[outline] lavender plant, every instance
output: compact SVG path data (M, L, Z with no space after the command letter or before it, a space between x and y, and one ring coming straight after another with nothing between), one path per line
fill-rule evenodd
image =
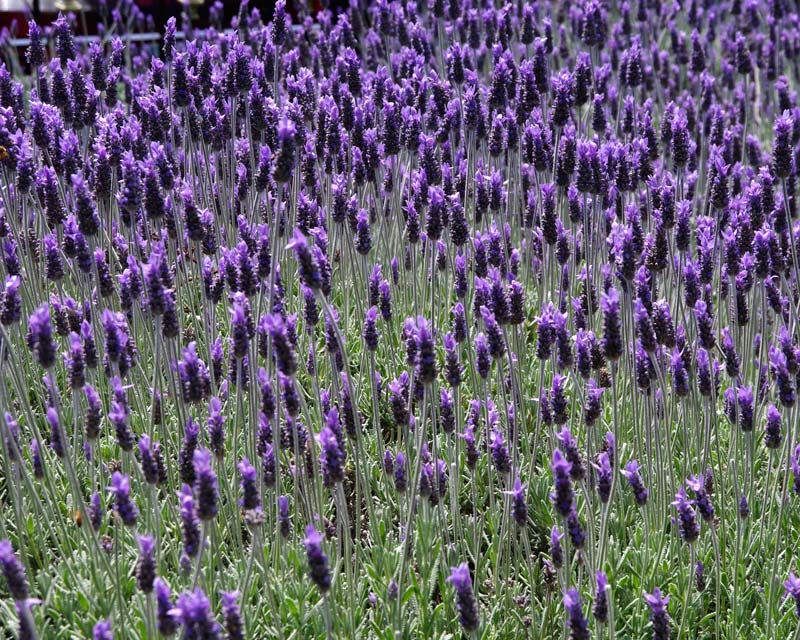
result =
M149 24L131 0L121 0L107 11L98 41L79 41L73 14L44 27L30 21L25 56L5 44L0 71L0 624L4 638L370 638L788 638L800 635L800 584L795 533L800 525L800 436L796 411L800 358L797 178L800 162L800 13L786 0L534 2L351 0L346 11L291 12L281 0L270 17L245 1L230 25L221 24L222 3L212 5L207 29L170 19L158 44L126 38Z

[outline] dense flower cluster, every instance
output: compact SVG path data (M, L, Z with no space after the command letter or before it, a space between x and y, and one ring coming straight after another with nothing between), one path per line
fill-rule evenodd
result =
M786 0L679 1L351 0L346 9L309 15L280 0L269 17L243 1L233 22L222 25L223 4L210 6L208 28L194 28L189 15L168 22L159 43L128 37L149 25L131 0L102 3L100 37L77 39L75 17L62 15L47 28L30 21L25 59L9 48L0 67L0 532L4 636L245 638L249 637L517 637L526 625L541 638L735 636L758 620L768 638L794 634L800 591L792 550L800 515L800 450L795 415L800 378L800 277L797 179L800 168L800 13Z

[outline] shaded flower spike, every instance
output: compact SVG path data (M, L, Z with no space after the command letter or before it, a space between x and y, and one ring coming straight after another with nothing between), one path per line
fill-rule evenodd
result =
M597 458L597 463L593 465L596 471L597 489L601 502L606 503L609 501L612 484L613 472L607 452L601 452Z
M513 519L518 526L523 527L527 525L528 509L526 499L526 486L521 481L518 476L514 481L513 489L505 492L506 494L511 496L511 514Z
M45 52L42 40L42 33L41 29L35 20L30 20L28 24L29 34L28 34L30 43L26 53L26 58L32 68L38 68L44 63L45 57Z
M319 263L308 243L308 238L298 229L294 229L292 239L286 248L294 253L298 266L298 274L301 282L307 287L312 290L318 290L322 288L323 278Z
M320 447L320 464L322 468L323 478L323 482L326 487L332 487L344 480L344 465L345 453L336 432L327 424L323 428L319 435ZM334 406L328 413L327 423L335 416L338 423L338 411Z
M630 460L621 472L628 482L633 492L635 501L638 506L643 506L647 503L648 495L648 491L644 486L640 473L639 463L635 460Z
M672 504L676 509L678 513L678 526L680 535L683 540L690 544L694 542L698 539L700 532L700 528L696 516L696 512L688 498L685 490L682 486L676 494L675 499Z
M426 385L431 384L435 379L437 374L437 370L434 340L428 324L428 321L421 317L417 319L416 328L416 375L420 382Z
M257 474L256 470L250 463L247 458L243 458L237 465L240 477L240 483L242 491L242 498L240 503L244 511L252 511L261 509L261 500L257 480Z
M324 593L328 591L331 585L331 577L328 559L323 550L322 545L322 537L312 524L306 528L304 542L309 568L309 576L320 591Z
M284 538L288 538L291 532L291 524L289 508L289 501L287 496L279 496L277 501L278 509L278 515L279 529L281 534Z
M158 632L163 636L168 637L176 633L178 626L178 621L174 613L174 605L172 601L172 593L167 583L158 576L154 582L154 587L156 603L156 616Z
M563 602L567 617L567 624L570 640L588 640L590 637L588 626L588 622L583 613L581 599L577 589L571 588L563 595Z
M771 449L775 449L779 448L782 442L781 419L781 414L774 405L770 404L766 413L766 421L764 443L767 448Z
M195 478L194 483L194 489L197 501L197 515L202 520L209 520L214 518L218 511L218 485L217 476L212 467L211 460L211 453L206 449L199 449L194 451L193 462Z
M153 591L156 569L154 550L155 544L152 536L139 536L138 540L139 550L139 556L136 567L136 573L137 587L144 593L148 594Z
M224 622L224 627L227 634L227 640L244 640L244 626L238 601L240 594L237 592L224 592L220 594L222 605L222 611Z
M669 640L671 633L671 620L667 610L667 606L669 602L669 596L663 596L660 590L657 586L652 593L645 593L644 596L645 601L650 610L650 619L652 626L652 636L653 640Z
M30 317L29 321L28 334L26 339L28 346L33 353L39 364L45 369L49 369L55 364L56 358L56 346L53 337L49 311L46 304L35 311Z
M552 457L551 468L554 479L554 489L550 497L557 511L561 516L566 518L572 510L574 499L574 492L571 479L572 465L564 456L560 450L555 449Z
M93 628L93 635L92 633L93 640L113 640L113 633L111 623L109 620L102 620L97 622Z
M192 591L183 593L179 596L173 613L179 620L184 629L183 638L193 638L199 640L217 640L220 636L220 626L214 619L210 601L199 586Z
M596 588L594 604L592 611L595 618L598 622L605 624L608 620L608 593L610 586L606 574L599 570L596 574Z
M379 334L377 324L378 310L376 306L372 306L366 313L363 329L363 338L365 346L369 351L374 352L377 350L379 341Z
M468 565L465 562L460 565L451 569L451 573L447 580L454 588L456 595L456 606L459 616L459 621L463 629L469 633L477 630L480 623L479 619L478 604L474 595L471 576Z
M16 554L9 540L0 540L0 566L9 592L16 602L25 602L28 598L28 581L26 575L24 566Z
M613 287L608 292L603 294L601 298L601 306L603 313L603 326L604 330L603 341L603 349L605 357L609 360L614 361L619 359L623 353L623 345L619 295Z
M792 572L790 572L788 578L784 581L785 597L787 599L791 597L794 600L796 613L799 618L800 616L800 579Z
M196 343L192 340L183 352L183 357L178 363L178 370L183 400L187 403L201 403L210 395L211 387L209 371L205 363L197 356Z
M128 477L115 470L111 480L110 492L115 495L114 510L124 525L131 527L135 526L139 513L138 509L131 499L130 494L130 482Z
M185 483L178 495L180 507L181 531L182 532L183 552L187 558L194 558L200 550L201 540L201 535L200 526L191 487Z
M294 347L290 336L288 324L281 315L276 313L266 317L266 326L272 341L276 365L279 371L286 376L293 376L297 369L297 360Z
M511 462L506 444L502 434L498 429L494 429L491 434L489 447L491 451L493 461L496 469L499 474L506 474L511 472Z
M549 552L551 561L556 568L560 568L563 564L564 561L563 550L561 543L564 536L559 530L557 526L553 525L551 529L550 536Z
M784 180L792 174L792 136L794 129L794 120L789 111L786 111L776 119L774 127L774 140L772 158L772 168L776 177Z

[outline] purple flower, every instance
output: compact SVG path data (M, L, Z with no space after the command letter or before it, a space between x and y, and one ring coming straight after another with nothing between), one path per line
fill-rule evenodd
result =
M185 483L178 495L180 506L180 513L183 548L183 552L187 558L194 558L200 550L200 545L202 544L199 520L191 487Z
M155 544L152 536L139 536L138 540L139 550L139 556L136 567L136 575L137 585L140 591L147 594L151 593L153 589L156 571L156 564L154 554L154 548Z
M566 518L572 511L574 500L574 492L571 479L572 471L572 465L563 455L559 449L555 449L553 453L551 467L554 479L554 490L551 494L550 497L557 511L561 516Z
M667 606L669 602L669 596L663 596L660 590L657 586L652 593L645 593L644 596L645 601L650 610L650 619L652 626L653 640L669 640L671 633L671 620L667 610Z
M492 360L491 359L489 347L485 333L478 333L475 338L475 350L476 368L479 375L483 380L488 379L491 369Z
M183 638L193 638L205 640L217 640L220 636L220 627L213 617L210 601L199 586L192 591L182 593L178 598L176 605L172 612L184 628Z
M614 361L619 359L623 353L623 346L621 322L619 295L616 290L612 288L605 294L601 297L601 305L603 313L603 325L604 329L603 344L603 351L607 359Z
M418 380L425 385L431 384L436 378L437 370L434 341L427 322L424 318L418 317L416 324L415 348L416 375Z
M192 341L183 352L183 357L178 363L178 371L181 385L183 401L190 404L203 402L211 393L210 375L205 363L197 355L196 343Z
M289 509L289 501L287 496L279 496L277 501L278 507L278 515L279 529L281 534L284 538L288 538L291 532L291 525Z
M257 480L257 474L256 470L250 463L247 458L243 458L237 465L240 477L240 483L242 491L242 497L240 504L245 511L259 510L261 507L261 500Z
M58 414L53 407L48 407L46 414L46 420L50 428L50 446L56 456L60 458L63 458L65 454L65 444L63 432Z
M588 622L583 613L581 599L578 592L575 588L571 588L563 595L563 601L567 616L567 627L569 628L571 640L588 640L590 637L588 626Z
M207 429L209 441L209 447L218 459L223 459L225 451L225 435L224 426L225 418L222 413L220 400L213 396L209 401L209 415L207 423Z
M228 640L243 640L245 636L244 633L244 626L238 601L240 593L236 592L222 592L220 596L222 603L222 609L224 625Z
M194 475L194 490L197 502L197 514L200 519L205 521L213 519L216 515L218 510L218 487L217 476L212 467L211 460L211 453L206 449L199 449L194 451L193 457Z
M513 489L505 492L511 497L511 514L513 519L518 526L523 527L527 526L528 512L528 508L525 495L526 493L526 484L525 486L517 476L514 483Z
M788 600L789 596L794 600L796 612L800 618L800 579L792 572L790 572L788 578L784 581L785 596Z
M159 633L163 636L168 637L172 635L177 631L178 623L173 604L171 591L167 583L158 576L154 582L154 588L156 596L156 608L157 624Z
M46 305L38 309L30 316L27 339L27 343L34 356L40 365L45 369L49 369L55 364L56 356L56 346L52 334L52 328L50 322L50 314Z
M242 359L247 355L249 347L250 333L248 326L248 316L244 306L239 300L236 300L231 310L231 336L233 348L233 354L236 359Z
M113 633L111 623L109 620L99 620L93 628L93 640L113 640Z
M451 573L447 580L454 588L456 595L456 608L459 614L459 621L464 630L469 633L477 630L480 624L479 617L478 604L474 595L469 567L465 562L460 565L451 569Z
M606 574L599 570L596 574L596 587L595 598L592 612L597 621L604 624L608 622L608 592L610 588Z
M398 452L395 458L394 465L394 480L395 488L398 493L402 493L406 491L407 485L405 461L405 457L402 452Z
M694 503L703 520L707 522L712 522L714 517L714 509L706 490L706 484L705 477L701 476L690 476L685 483L694 494L695 498Z
M560 449L571 466L570 474L572 479L578 481L584 477L585 473L585 464L576 440L569 429L565 426L556 436Z
M490 447L493 462L498 473L502 475L510 473L511 469L511 462L506 444L502 434L499 430L495 429L491 432Z
M560 568L563 564L564 560L561 542L564 536L559 530L557 526L553 525L550 532L550 539L549 548L550 558L553 564L556 568Z
M378 348L379 334L377 327L377 321L378 311L377 307L373 306L367 311L363 328L363 338L365 347L371 352L375 352Z
M326 425L319 434L320 446L320 464L322 468L323 478L323 482L326 487L332 487L344 481L344 462L346 454L342 444L339 440L336 433L330 426ZM338 409L332 408L326 420L328 422L335 418L338 423Z
M158 484L159 480L159 472L158 463L154 451L154 447L158 447L159 444L151 445L151 440L147 434L143 434L140 438L138 443L139 457L142 473L146 482L153 485Z
M117 471L115 471L112 477L109 490L115 497L114 510L124 525L131 527L135 526L138 518L139 513L138 509L131 499L130 494L130 482L128 477Z
M672 504L676 509L678 513L678 526L680 535L683 540L690 544L694 542L698 539L700 532L700 528L696 518L696 513L686 494L685 490L682 486L676 494L675 499Z
M597 489L601 502L606 503L609 501L612 484L613 473L608 454L602 451L597 458L597 463L593 465L597 474Z
M322 545L322 537L312 524L306 528L304 542L309 568L309 576L314 583L323 594L328 591L331 585L331 576L328 559L323 550Z
M323 284L323 277L319 262L308 242L307 238L299 229L295 229L291 242L287 245L287 249L291 250L294 254L298 265L298 274L301 282L307 287L313 291L321 289Z
M767 409L766 416L765 435L764 440L765 446L769 449L776 449L780 447L782 440L781 414L775 406L771 404Z
M18 275L10 275L5 279L4 288L0 293L0 323L7 327L20 321L22 310L22 302L19 290L22 281Z
M28 581L26 575L25 568L17 556L9 540L0 540L0 565L8 590L16 602L25 602L28 598Z
M648 495L648 491L644 486L640 473L640 468L637 460L630 460L621 472L628 482L633 492L635 501L638 506L643 506L647 503Z

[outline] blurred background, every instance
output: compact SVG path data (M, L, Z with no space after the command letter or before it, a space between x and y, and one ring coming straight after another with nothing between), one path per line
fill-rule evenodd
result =
M189 14L193 27L202 28L210 26L227 27L239 11L241 4L240 0L122 0L23 0L0 0L0 29L7 30L6 36L12 38L25 38L27 34L27 22L32 17L44 28L55 20L60 12L72 12L76 14L76 35L93 35L103 31L103 25L113 21L113 12L119 9L120 4L133 4L143 15L146 29L161 33L168 18L173 16L177 18L180 29L182 14ZM295 17L302 15L312 15L326 7L334 10L347 7L347 0L287 0L287 10ZM265 23L271 19L274 9L275 0L250 0L249 9L258 9Z

